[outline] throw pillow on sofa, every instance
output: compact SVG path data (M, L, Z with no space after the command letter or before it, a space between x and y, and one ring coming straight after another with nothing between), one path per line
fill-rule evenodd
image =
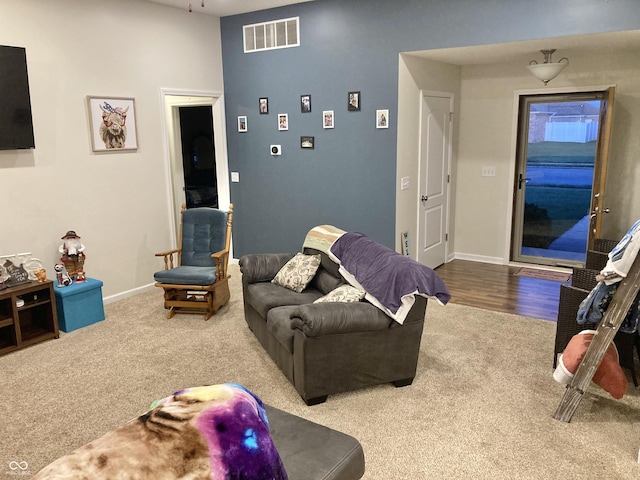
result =
M350 285L341 285L322 297L314 301L314 303L331 302L357 302L363 299L365 295L364 291Z
M302 253L297 253L294 257L285 264L276 275L271 282L278 285L285 287L300 293L303 291L315 275L319 267L321 258L320 254L310 255L306 255Z

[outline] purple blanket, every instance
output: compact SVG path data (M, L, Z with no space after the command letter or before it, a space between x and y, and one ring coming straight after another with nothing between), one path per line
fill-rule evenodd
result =
M332 244L329 255L340 264L340 271L348 282L363 288L367 293L365 298L388 314L398 322L402 324L415 299L415 294L435 299L443 305L449 301L450 295L444 283L434 270L394 251L378 243L361 233L345 233Z

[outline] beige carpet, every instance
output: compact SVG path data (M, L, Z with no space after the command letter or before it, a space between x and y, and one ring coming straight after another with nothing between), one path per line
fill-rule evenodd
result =
M569 425L552 419L565 389L552 380L552 363L555 323L454 305L441 307L429 302L417 376L412 386L398 389L388 385L332 396L323 404L308 408L253 337L243 318L239 270L232 265L232 301L207 323L194 314L166 320L159 289L106 306L107 320L0 358L0 378L2 382L0 436L0 478L16 478L8 467L11 462L28 462L28 474L145 411L151 402L183 387L224 382L239 382L256 393L268 404L353 435L362 442L366 458L366 479L638 479L640 474L637 458L640 445L640 395L634 388L619 402L595 386L590 388Z

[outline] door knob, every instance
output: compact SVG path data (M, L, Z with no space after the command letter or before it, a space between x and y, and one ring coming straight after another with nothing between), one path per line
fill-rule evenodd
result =
M421 201L426 202L428 200L428 196L423 195L422 197L421 195Z

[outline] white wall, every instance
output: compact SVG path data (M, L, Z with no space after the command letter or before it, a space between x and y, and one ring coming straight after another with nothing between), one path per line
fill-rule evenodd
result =
M51 279L61 237L68 229L76 230L86 247L86 273L103 281L105 298L153 283L153 273L163 266L153 254L171 247L173 231L169 214L170 203L160 88L223 92L219 19L137 0L58 0L54 1L26 0L15 1L1 0L0 5L0 44L26 47L36 147L30 151L0 151L0 189L3 205L0 232L0 255L29 251L43 261ZM125 153L91 153L86 95L134 97L137 121L138 151Z

